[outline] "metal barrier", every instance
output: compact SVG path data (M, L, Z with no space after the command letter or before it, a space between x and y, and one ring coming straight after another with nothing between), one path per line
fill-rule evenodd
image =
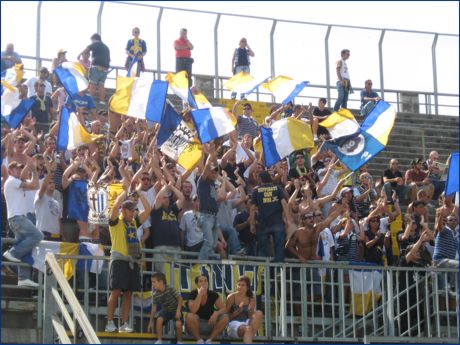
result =
M77 337L80 327L88 343L93 344L101 344L94 331L92 326L87 317L89 311L83 310L68 282L65 278L54 255L48 252L45 260L46 270L44 286L45 293L44 296L44 308L43 343L54 343L55 335L56 334L60 343L70 344L71 342L67 334L66 328L61 319L64 319L74 339L73 343L77 343ZM69 307L73 317L69 313ZM64 297L67 302L64 302ZM58 314L62 315L59 318Z
M243 257L222 260L200 261L188 258L178 259L180 255L190 254L168 252L170 260L155 259L155 264L164 263L168 280L187 300L187 296L194 288L192 279L202 271L209 275L210 287L224 298L236 285L236 279L241 275L248 275L251 279L257 300L257 308L264 312L264 321L256 340L266 342L304 342L308 341L345 342L359 342L382 341L386 339L395 339L399 342L440 342L457 343L459 334L458 297L458 272L452 269L433 269L390 267L371 267L364 264L350 265L339 263L310 262L305 264L292 262L272 263L267 259L254 261ZM89 272L85 264L85 271L77 271L73 284L73 289L82 304L83 310L89 318L96 331L103 331L106 321L106 301L109 295L107 287L107 264L100 275ZM135 294L130 319L131 326L139 333L146 333L149 317L149 290ZM108 261L108 257L56 256L60 258ZM149 281L152 270L145 267L145 263L152 263L152 259L143 259L142 276ZM173 329L167 329L165 339L175 339ZM150 254L159 251L145 251ZM224 335L223 340L231 340Z

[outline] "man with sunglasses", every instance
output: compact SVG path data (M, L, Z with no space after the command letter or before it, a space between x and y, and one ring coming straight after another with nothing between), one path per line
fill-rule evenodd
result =
M236 102L235 103L232 109L232 113L237 116L237 124L238 138L241 139L247 132L253 137L251 138L256 138L258 135L259 126L256 120L252 117L253 111L251 104L247 102L243 104L243 114L239 115L237 112L237 107L242 103L244 99Z
M46 83L40 79L35 82L34 86L35 90L35 95L30 98L34 100L34 103L31 109L32 115L36 120L35 128L39 131L43 131L46 134L49 130L49 122L53 119L54 115L54 111L51 100L50 96L45 93Z

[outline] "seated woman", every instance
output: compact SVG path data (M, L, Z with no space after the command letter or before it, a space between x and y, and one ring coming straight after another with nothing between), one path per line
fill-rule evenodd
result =
M255 310L255 305L256 301L252 291L250 289L250 281L248 277L242 275L237 282L237 291L229 295L226 303L227 311L230 316L230 322L227 329L228 335L233 338L243 338L243 342L247 344L252 342L255 335L262 321L263 315L262 311Z

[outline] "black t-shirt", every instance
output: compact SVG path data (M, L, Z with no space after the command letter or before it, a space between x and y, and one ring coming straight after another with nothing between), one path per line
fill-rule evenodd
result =
M406 253L406 249L409 245L414 244L417 242L418 238L417 236L411 236L407 239L406 240L402 240L402 237L404 233L404 231L400 231L397 235L398 245L399 243L400 254L399 252L400 257L403 257Z
M236 181L237 179L237 177L234 172L238 166L239 170L239 175L242 176L243 176L244 172L245 172L246 168L243 162L240 162L239 164L233 165L229 163L222 169L225 171L226 171L227 175L229 178L231 183L236 187L237 187Z
M214 181L203 179L205 178L200 178L198 181L197 193L200 201L200 207L199 212L209 212L217 214L218 210L217 195L217 189Z
M252 242L255 236L250 230L250 226L249 223L246 227L238 231L238 236L240 241L245 244ZM249 213L246 211L245 211L238 213L235 217L233 224L234 228L236 229L236 225L241 224L247 221L249 217Z
M256 205L258 209L258 218L259 226L263 229L264 227L283 223L282 214L282 207L281 200L285 197L282 189L279 185L267 184L256 187L253 191L251 200L252 204Z
M151 219L151 233L146 243L146 248L152 249L158 246L181 246L179 235L180 231L177 217L180 211L174 202L174 204L166 209L162 208L152 210L150 215Z
M398 177L404 178L403 177L402 173L398 170L397 171L393 173L391 170L392 169L387 169L386 171L385 169L383 176L389 179L392 179ZM391 182L391 186L394 188L396 188L398 185L398 183L396 182Z
M316 107L313 111L313 115L316 116L324 117L325 116L331 115L331 112L327 109L326 108L322 111L318 108Z
M219 296L216 292L208 290L207 294L208 296L205 304L200 306L196 314L198 315L200 319L210 320L209 319L215 310L214 305ZM198 293L198 290L194 290L190 293L189 297L189 301L193 300L197 297Z
M110 66L110 52L108 47L103 43L99 41L95 41L97 42L94 42L88 46L89 50L92 52L92 65L103 66L101 67L109 68Z
M31 97L31 99L35 100L35 101L31 109L32 115L34 117L35 117L38 123L43 123L47 124L50 122L49 115L52 104L51 98L48 96L44 96L42 100L39 99L37 95ZM44 105L44 109L43 111L41 105L42 101Z

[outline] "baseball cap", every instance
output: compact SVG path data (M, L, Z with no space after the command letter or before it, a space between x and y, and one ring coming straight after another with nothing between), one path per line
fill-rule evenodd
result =
M344 195L343 194L348 192L352 192L352 188L348 187L343 187L340 192L340 195Z
M64 49L59 49L58 52L58 56L60 54L64 54L68 52Z

